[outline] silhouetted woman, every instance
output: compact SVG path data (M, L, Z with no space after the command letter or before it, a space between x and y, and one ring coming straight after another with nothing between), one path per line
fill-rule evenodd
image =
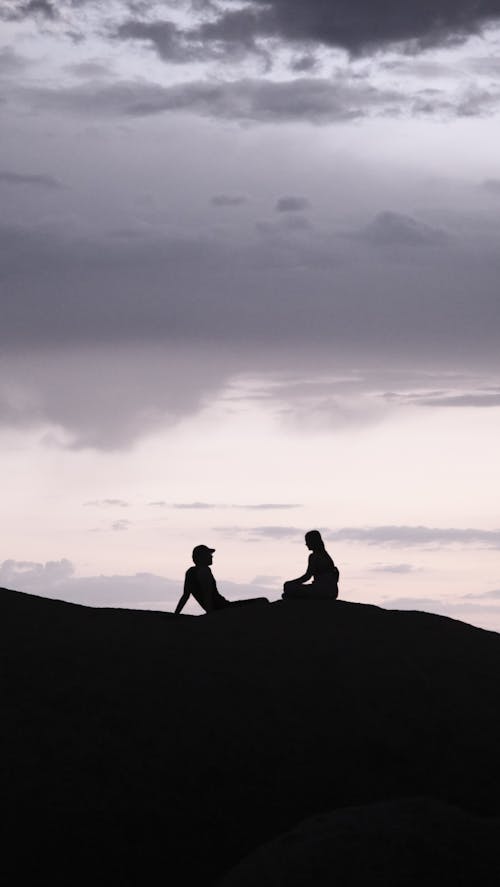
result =
M297 579L285 582L282 598L286 599L297 598L328 598L335 599L338 595L338 586L339 572L333 560L326 550L320 532L316 530L311 530L305 534L305 543L310 552L307 570L305 574ZM312 583L306 585L312 577Z

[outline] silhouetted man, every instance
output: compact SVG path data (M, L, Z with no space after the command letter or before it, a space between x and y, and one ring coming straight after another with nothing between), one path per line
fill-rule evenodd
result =
M229 601L222 596L218 590L215 579L210 568L213 562L213 554L215 550L205 545L196 545L191 555L195 565L186 570L183 593L175 610L175 614L180 614L191 594L207 614L208 613L234 606L258 603L269 603L265 597L239 601Z
M203 545L196 545L191 555L195 565L188 569L185 575L184 590L175 610L176 614L180 613L191 594L207 613L230 606L230 602L225 599L218 591L215 579L210 568L213 562L213 554L215 550Z

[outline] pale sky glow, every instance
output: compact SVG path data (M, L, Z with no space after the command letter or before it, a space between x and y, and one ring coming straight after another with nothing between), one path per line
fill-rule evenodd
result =
M407 19L392 20L384 4L355 1L352 21L334 2L326 19L315 0L292 16L295 0L213 3L11 2L0 10L0 244L3 256L0 277L0 446L2 470L0 585L92 603L172 608L195 543L215 546L214 573L227 596L262 593L277 600L282 582L304 571L304 531L321 528L340 571L343 599L434 610L500 631L500 527L498 445L500 426L499 294L500 168L498 153L500 98L500 4L485 0L455 19L445 1L438 2L441 25L419 13L415 0L407 0Z

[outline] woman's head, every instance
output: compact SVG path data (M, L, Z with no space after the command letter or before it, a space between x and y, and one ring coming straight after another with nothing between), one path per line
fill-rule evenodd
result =
M308 548L312 551L324 550L325 546L320 533L318 530L310 530L305 535L305 541Z

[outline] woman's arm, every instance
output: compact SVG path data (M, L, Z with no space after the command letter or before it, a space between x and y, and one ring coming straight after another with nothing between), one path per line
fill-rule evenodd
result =
M311 564L312 554L308 557L308 565L306 573L296 579L292 581L298 584L303 584L313 577L313 573Z

